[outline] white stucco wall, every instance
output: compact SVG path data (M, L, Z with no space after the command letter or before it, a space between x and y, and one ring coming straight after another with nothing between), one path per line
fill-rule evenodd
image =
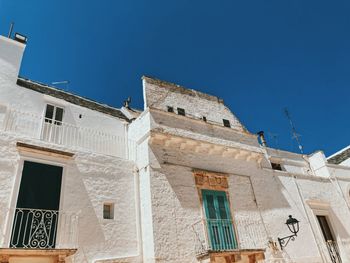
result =
M150 169L147 178L150 183L154 250L153 262L196 262L194 246L195 238L191 226L202 217L202 209L193 175L193 168L228 174L230 204L233 218L236 224L239 243L246 246L251 241L250 248L265 248L267 260L273 259L282 260L277 262L328 262L329 256L315 216L321 213L328 216L337 239L343 262L349 262L348 256L349 252L347 233L350 229L348 217L350 215L348 203L344 199L344 191L347 195L350 189L346 178L350 175L349 170L335 172L345 178L339 182L343 194L329 178L329 167L324 168L325 158L318 154L311 157L279 150L261 148L257 142L256 137L244 131L239 132L190 119L194 116L200 117L207 113L206 100L197 97L195 103L184 94L167 92L166 87L158 87L144 79L144 93L150 116L149 120L151 132L163 133L167 136L175 136L257 152L263 152L264 157L261 162L242 160L188 150L183 151L178 145L164 144L151 144L148 151ZM289 214L300 220L300 231L295 241L290 242L283 251L275 251L268 246L268 240L276 242L278 237L283 237L291 234L284 224ZM190 118L179 116L166 112L166 106L180 107L190 112ZM256 223L251 232L242 229L242 219ZM271 169L270 160L282 164L283 171L275 171ZM322 211L315 209L314 203L321 204ZM222 109L216 108L218 116L222 116Z
M47 156L22 154L17 151L16 144L18 140L22 142L30 143L45 147L56 148L43 142L31 141L27 139L9 135L5 133L0 134L1 161L0 178L3 183L0 186L0 198L1 202L0 223L2 229L1 243L4 248L8 245L3 243L9 237L4 235L8 229L12 223L6 221L5 217L9 207L13 212L16 202L23 160L29 160L58 165L64 167L60 205L61 213L79 213L78 242L78 251L74 258L75 262L93 262L97 260L133 256L138 256L137 218L136 213L136 190L134 170L134 164L129 161L114 157L84 152L75 152L74 159L67 161L63 159L50 158ZM108 220L103 218L103 203L114 203L114 219Z
M15 208L24 160L28 160L56 165L64 167L60 203L60 217L62 221L66 215L78 214L79 222L77 231L78 239L78 252L69 260L73 262L94 262L98 260L112 260L126 262L136 262L139 254L140 241L138 213L138 179L135 174L135 165L133 161L127 160L127 156L120 158L93 152L90 148L79 149L63 144L53 144L42 140L25 131L21 132L5 131L4 122L9 121L9 110L23 111L41 117L45 114L46 103L65 108L63 122L82 128L89 128L118 136L122 145L127 138L127 121L56 98L17 85L16 82L25 45L0 36L0 157L0 181L0 241L1 247L8 247L11 232L13 212ZM16 146L17 142L73 153L74 157L69 160L47 154L20 152ZM114 219L103 219L103 203L114 203ZM57 246L63 248L75 248L66 245L58 241ZM63 231L59 230L57 236L63 236ZM22 121L27 121L25 115Z
M16 83L22 59L23 54L25 47L25 45L14 40L7 38L3 36L0 36L0 66L1 70L0 75L0 79L6 80L7 83Z

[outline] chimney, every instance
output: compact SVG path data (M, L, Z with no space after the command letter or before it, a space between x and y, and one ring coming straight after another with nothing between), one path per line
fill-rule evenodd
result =
M264 135L264 131L260 131L256 134L258 134L258 137L261 145L265 147L267 147L267 143Z
M0 83L5 83L7 82L16 83L18 76L24 51L26 46L27 38L21 34L15 33L14 39L0 35ZM10 33L12 30L10 28Z

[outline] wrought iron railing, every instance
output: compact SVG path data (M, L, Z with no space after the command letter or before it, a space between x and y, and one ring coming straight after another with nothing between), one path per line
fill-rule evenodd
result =
M11 132L52 143L74 149L82 149L98 153L110 155L135 160L136 156L136 143L119 136L95 129L77 126L67 123L46 118L30 113L18 110L8 109L4 125L4 131Z
M197 255L205 253L209 251L229 251L237 248L237 244L233 225L231 220L222 220L212 219L204 220L204 219L199 221L192 225L196 240L196 245L195 249Z
M66 212L55 210L29 209L28 208L15 208L13 215L13 221L10 242L10 247L14 248L50 249L57 248L77 248L78 240L78 213Z
M336 241L329 240L325 242L329 253L330 258L332 263L342 263L342 261L340 255L338 246L336 242Z
M262 223L258 220L247 218L236 219L234 223L230 220L209 220L203 219L198 221L192 225L192 230L194 234L195 243L195 251L196 255L202 255L212 251L228 251L236 249L261 249L266 247L267 243L267 237L262 226Z

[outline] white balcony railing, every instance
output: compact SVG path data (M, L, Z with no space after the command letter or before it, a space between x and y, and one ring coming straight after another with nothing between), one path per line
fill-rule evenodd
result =
M336 242L336 241L329 240L325 242L327 243L326 244L330 258L332 263L342 263L342 261L340 255L338 246Z
M192 230L194 234L195 242L195 251L196 255L202 255L212 251L228 251L238 249L262 249L266 247L267 242L267 238L262 225L258 220L248 218L236 219L234 223L230 220L211 220L202 219L192 225Z
M54 210L33 209L25 208L18 208L14 209L8 209L10 217L12 219L9 247L12 248L48 249L60 248L61 249L72 249L77 248L78 242L78 213Z
M18 110L8 109L6 118L3 126L5 131L20 134L24 136L63 146L72 149L80 149L98 153L110 155L128 159L135 160L136 156L136 144L133 142L122 137L99 130L77 126L67 123L45 118L34 114Z

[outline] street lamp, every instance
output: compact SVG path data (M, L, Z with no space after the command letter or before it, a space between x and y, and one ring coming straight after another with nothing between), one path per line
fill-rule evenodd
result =
M289 230L293 233L292 235L281 238L278 238L278 241L282 251L284 246L285 247L286 247L290 240L294 241L296 236L299 231L299 221L296 219L291 216L293 215L289 215L289 218L287 219L285 224L286 224Z

